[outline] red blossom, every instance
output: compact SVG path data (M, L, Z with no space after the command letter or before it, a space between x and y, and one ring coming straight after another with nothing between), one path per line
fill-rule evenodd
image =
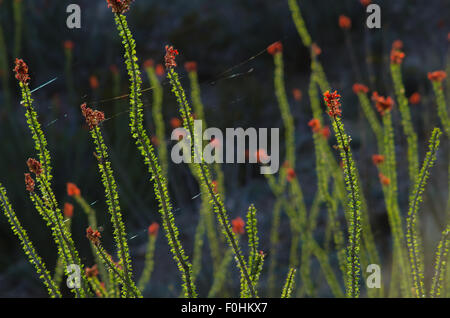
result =
M257 160L258 163L266 162L269 158L269 157L266 152L265 149L258 149L255 154L255 156Z
M106 0L108 4L108 7L111 7L113 13L117 13L122 14L129 10L130 4L134 1L132 0Z
M27 165L30 171L31 172L35 174L36 176L40 176L41 175L43 170L40 162L32 158L29 158L27 161Z
M267 52L272 55L275 55L282 52L283 48L283 46L281 42L279 41L277 41L267 47Z
M218 192L218 182L215 180L214 180L210 183L212 183L213 191L216 195Z
M393 48L391 51L390 60L391 58L391 63L396 64L401 64L405 56L405 53L399 50Z
M64 204L64 208L63 212L65 217L68 218L72 218L74 209L74 206L71 204L67 202Z
M77 186L76 184L69 182L67 184L67 195L70 196L79 196L81 195L81 191L80 190Z
M351 20L348 16L342 15L340 15L339 18L339 26L342 30L343 29L347 30L351 28Z
M390 185L390 179L383 174L381 173L379 173L379 177L380 181L382 184L382 185L386 186Z
M91 267L86 267L85 270L86 277L90 278L95 277L99 274L98 268L97 264L96 264Z
M293 96L296 101L301 101L302 97L302 91L300 89L296 88L295 87L292 91Z
M385 160L385 156L383 155L378 154L374 154L373 156L372 154L372 158L373 164L377 166L377 165L382 164Z
M154 66L154 61L152 59L148 59L144 61L143 66L145 69L150 68Z
M187 72L196 72L197 70L197 63L194 61L189 61L185 63L184 66Z
M65 49L70 51L73 50L74 46L74 43L72 41L68 40L64 41L63 45Z
M392 49L395 50L400 51L402 50L404 45L402 41L400 40L395 40L392 45Z
M157 64L156 67L155 71L157 76L163 76L165 71L164 68L165 67L161 64Z
M372 96L372 100L375 101L375 105L378 112L383 116L387 111L391 111L392 107L393 109L394 102L390 96L386 98L387 97L380 96L377 92L373 92Z
M312 131L315 133L319 132L321 129L321 124L319 120L315 118L313 118L308 122L308 126L311 127Z
M367 7L370 3L371 5L371 0L360 0L360 3L365 7Z
M331 93L327 91L322 95L324 96L324 100L326 104L329 109L328 113L331 117L342 116L342 112L340 107L341 105L340 101L341 95L337 94L337 91Z
M289 168L287 169L287 173L286 177L288 182L290 182L296 178L296 174L294 170L295 169Z
M98 78L94 75L91 75L89 79L90 87L94 90L98 88L99 86L99 82Z
M219 139L217 138L212 138L210 142L210 145L214 148L220 147L221 144Z
M311 46L311 51L313 56L317 56L321 54L322 52L321 48L315 43L312 43Z
M158 147L160 143L158 137L154 135L151 136L151 141L154 146Z
M412 94L409 98L409 103L413 105L416 105L420 103L421 99L421 97L420 93L416 92Z
M240 217L237 217L231 221L232 225L232 229L234 233L239 234L244 234L245 232L245 228L244 230L245 224L244 220Z
M445 79L447 75L445 71L439 70L438 71L430 72L428 74L428 79L433 82L441 82Z
M34 192L35 184L34 180L33 179L30 174L31 173L25 173L25 178L26 190L30 192Z
M365 94L369 92L369 88L366 85L358 83L355 83L352 88L354 93L356 94L361 93L365 93Z
M90 130L97 126L103 121L105 120L105 117L103 112L96 110L95 111L90 108L86 106L86 103L83 103L80 107L83 115L85 118Z
M325 139L327 139L331 136L331 132L329 127L328 126L324 126L321 130L320 132Z
M158 223L154 222L148 227L148 234L153 237L155 237L159 234L158 233L160 226Z
M181 119L175 117L171 118L170 123L170 124L173 129L178 128L182 126L182 122Z
M28 75L29 70L27 64L21 59L16 58L15 62L15 66L14 70L16 79L23 83L24 84L28 84L26 83L30 80L29 73Z
M89 226L86 231L86 236L93 244L98 245L100 242L101 235L99 231L97 230L94 231L91 226Z
M166 45L165 48L166 52L165 59L165 63L166 69L170 69L176 67L177 65L175 59L178 54L179 56L179 54L178 50L174 49L173 46Z

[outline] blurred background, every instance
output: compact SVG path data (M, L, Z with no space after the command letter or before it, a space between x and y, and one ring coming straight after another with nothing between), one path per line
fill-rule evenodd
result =
M66 201L74 204L73 235L84 263L91 267L93 260L85 234L87 221L82 211L66 193L66 182L75 182L96 211L106 248L113 254L112 232L91 140L78 107L83 102L103 111L108 119L103 125L119 190L127 228L135 275L139 277L142 268L147 240L147 228L153 221L160 222L152 185L148 180L147 170L133 143L128 127L128 98L115 98L128 93L128 80L123 59L123 51L111 11L104 0L4 0L0 1L0 182L5 186L15 211L51 272L56 262L56 249L48 229L35 210L27 195L23 180L27 158L36 156L20 102L18 85L12 73L14 57L23 58L30 68L32 90L54 79L54 81L34 92L35 107L47 138L52 158L55 193L61 206ZM171 44L181 52L178 61L182 84L189 91L189 81L182 66L187 61L197 61L206 119L209 127L281 127L282 123L273 88L273 58L264 51L272 42L281 41L284 47L285 79L291 110L295 119L297 160L295 168L309 208L316 191L315 162L312 135L307 124L312 116L307 93L310 71L309 52L302 44L293 23L286 0L210 0L170 1L136 0L127 14L129 26L135 37L140 66L147 58L163 64L164 45ZM323 49L320 58L331 85L342 94L345 125L353 140L352 145L368 203L372 227L383 265L388 267L391 254L391 237L377 171L370 161L375 151L374 139L351 88L354 82L361 81L384 95L394 96L389 70L389 54L392 42L398 39L403 40L406 56L402 68L407 98L416 91L422 95L421 103L410 107L418 138L421 163L432 128L440 123L427 73L448 66L450 0L419 0L373 1L382 8L382 28L369 30L365 27L366 13L359 0L298 0L311 37ZM274 197L257 165L224 164L227 206L232 218L245 215L250 203L254 203L258 211L262 250L270 257L269 238ZM46 292L26 258L5 217L0 215L0 297L46 297ZM448 141L445 138L431 177L420 214L428 269L444 223L447 198ZM191 256L200 203L198 186L186 166L170 163L169 184L175 215L187 253ZM177 297L181 292L180 277L161 230L157 240L154 273L144 295L154 297ZM401 130L398 112L394 110L399 178L401 212L406 215L409 186L406 159L406 140ZM280 290L287 271L290 241L288 217L282 214L277 273ZM178 116L177 105L163 76L164 94L163 107L170 150L170 119ZM204 247L204 265L197 284L201 295L205 295L211 283L210 255L207 242ZM68 29L66 8L71 2L81 6L81 29ZM152 90L143 93L146 127L151 134L155 130L151 114ZM348 15L353 22L348 42L338 24L340 14ZM317 266L312 266L316 283L323 296L331 296L323 277L317 273ZM231 274L227 289L234 296L239 287L238 276ZM321 213L317 233L318 242L323 238L325 213ZM73 43L71 65L68 61L66 41ZM291 92L296 88L303 92L302 100L295 100ZM114 89L113 79L117 69L121 84ZM150 86L143 71L144 88ZM263 270L262 287L267 278ZM447 79L447 98L450 87Z

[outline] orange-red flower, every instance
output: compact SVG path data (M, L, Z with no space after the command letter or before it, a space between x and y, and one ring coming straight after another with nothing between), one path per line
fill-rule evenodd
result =
M401 51L402 50L404 45L402 41L400 40L395 40L392 45L392 49L395 50Z
M31 173L25 173L25 180L26 190L30 192L34 192L35 184L34 180L33 179L30 174Z
M277 41L267 47L267 52L272 55L275 55L282 52L283 48L282 43L279 41Z
M221 144L219 139L217 138L212 138L210 142L210 145L214 148L220 147Z
M86 277L91 278L97 276L99 273L97 264L96 264L91 267L86 267L85 270Z
M63 212L65 217L68 218L72 218L74 209L74 206L71 204L67 202L64 205L64 207Z
M97 126L103 121L105 120L105 117L103 112L96 110L95 111L90 108L86 106L86 103L83 103L80 107L83 115L85 118L90 130L91 130Z
M371 0L360 0L360 2L363 6L367 7L370 3L371 5Z
M401 64L405 56L405 53L399 50L393 49L391 51L390 60L391 58L391 63L396 64Z
M365 94L369 92L369 88L366 85L358 83L354 83L352 88L354 93L356 94L361 93L365 93Z
M319 120L315 118L311 119L308 123L308 126L311 127L312 131L315 133L319 132L321 129L321 125Z
M14 70L16 79L23 83L24 84L28 84L26 83L30 80L29 73L28 75L29 70L27 64L21 59L16 58L15 62L15 66Z
M164 68L165 67L161 64L157 64L155 70L157 76L163 76L165 71Z
M151 141L154 146L158 147L160 143L158 137L154 135L151 136Z
M153 237L155 237L159 234L158 233L160 226L158 223L154 222L148 227L148 234Z
M328 90L322 95L324 96L324 100L326 104L329 109L328 113L331 117L342 116L342 112L340 106L341 106L340 99L341 96L336 91L332 93L331 94Z
M324 126L321 130L320 132L325 139L327 139L331 136L331 132L329 127L328 126Z
M311 46L311 51L313 56L317 56L321 54L322 52L321 48L315 43L312 43Z
M296 88L295 87L292 91L293 96L296 101L301 101L302 97L302 91L300 89Z
M413 93L409 98L409 103L413 105L416 105L420 103L421 99L421 95L417 92Z
M394 104L394 102L390 96L386 98L382 96L380 96L377 92L373 92L372 96L372 100L375 101L375 105L378 112L383 116L386 112L391 110Z
M237 234L244 234L245 232L245 224L244 220L240 217L237 217L231 221L232 225L233 232Z
M385 160L385 156L383 155L378 154L374 154L373 156L372 154L372 158L373 164L377 166L377 165L382 164Z
M81 191L80 190L75 183L68 182L66 186L67 188L67 195L70 196L79 196L81 195Z
M73 50L74 46L74 43L71 41L69 40L65 40L67 41L64 41L63 45L66 50Z
M290 182L296 178L296 174L294 169L293 168L289 168L287 169L287 173L286 177L288 182Z
M171 117L170 124L173 129L178 128L182 126L182 122L179 118L173 117L172 119Z
M144 61L143 65L145 69L150 68L154 66L154 61L152 59L148 59Z
M98 78L94 75L91 75L89 78L89 82L90 86L93 90L97 89L99 86L99 82Z
M386 186L390 185L390 179L383 174L381 173L379 173L379 177L380 181L382 184L382 185Z
M266 162L267 161L269 157L266 152L265 149L258 149L255 155L258 163Z
M27 161L27 165L30 171L31 172L35 174L37 176L41 175L43 170L40 162L32 158L29 158Z
M97 230L94 231L91 226L89 226L86 231L86 236L93 244L98 245L100 242L101 235L99 231Z
M106 0L108 4L108 7L111 7L113 13L117 13L122 14L129 10L129 7L133 0Z
M197 63L194 61L189 61L185 63L184 66L187 72L196 72L197 70Z
M214 179L211 183L213 188L213 191L216 195L218 192L218 182L215 180Z
M166 52L165 59L165 63L166 69L170 69L176 67L177 65L175 59L178 54L179 56L179 54L178 50L174 49L173 46L166 45L165 48Z
M430 81L437 82L441 82L445 79L447 75L445 71L439 70L438 71L430 72L428 74L428 78Z
M351 28L351 20L348 16L342 15L340 15L339 18L339 26L342 30L343 29L347 30Z

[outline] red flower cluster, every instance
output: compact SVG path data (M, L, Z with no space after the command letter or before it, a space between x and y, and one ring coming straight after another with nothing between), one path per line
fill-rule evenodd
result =
M105 120L105 117L103 112L96 110L95 111L90 108L86 106L86 103L83 103L80 107L83 115L85 118L90 130L97 126L103 121Z
M417 92L413 93L409 98L409 103L413 105L416 105L420 103L421 99L421 95Z
M108 4L108 7L111 7L113 13L117 13L122 14L129 10L130 5L133 0L106 0Z
M343 29L347 30L351 28L351 20L348 16L342 15L340 15L339 18L339 26L342 30Z
M71 41L69 40L65 40L67 41L64 41L63 45L66 50L71 50L69 51L73 50L74 47L74 43Z
M94 75L91 75L89 78L90 87L94 90L98 88L99 86L99 82L98 78Z
M329 109L328 113L331 117L342 116L342 112L340 107L341 105L340 101L341 95L337 94L337 91L331 93L327 91L322 95L324 96L324 100L326 104Z
M447 75L445 71L439 70L438 71L430 72L428 74L428 78L430 81L437 82L441 82L445 79Z
M15 66L14 70L16 79L23 83L24 84L28 84L26 83L30 80L29 73L28 75L29 70L27 64L21 59L16 58L15 62Z
M360 2L363 6L367 7L370 3L371 5L371 0L360 0Z
M96 264L91 267L86 267L85 270L86 277L90 278L95 277L99 274L98 268L97 264Z
M64 205L64 209L63 212L65 217L68 218L72 218L74 209L74 206L71 204L66 202Z
M145 69L150 68L154 66L154 62L153 59L148 59L144 61L143 66Z
M81 195L81 191L80 190L77 186L76 184L69 182L67 184L67 192L68 196L79 196Z
M302 97L302 91L300 89L296 88L295 87L292 91L293 96L296 101L301 101Z
M288 168L287 171L287 175L286 177L288 182L290 182L294 180L296 178L296 174L294 169L292 168Z
M385 160L385 156L383 155L378 154L374 154L373 156L372 154L372 158L373 164L377 166L377 165L382 164Z
M194 61L189 61L185 63L184 66L187 72L196 72L197 70L197 63Z
M165 71L164 68L165 67L161 64L157 64L155 70L157 76L163 76Z
M172 119L171 117L170 124L173 129L174 129L182 126L182 122L179 118L173 117Z
M166 45L165 48L166 52L165 59L165 63L166 69L170 69L176 67L177 65L175 61L176 56L180 54L179 53L178 50L174 49L173 46L170 46Z
M258 163L262 163L267 161L269 158L266 151L264 151L266 150L261 148L256 151L255 155Z
M158 233L160 226L158 223L154 222L148 227L148 234L153 237L156 237Z
M86 236L93 244L98 245L100 242L101 235L99 231L97 230L94 231L91 226L89 226L86 231Z
M382 96L380 96L377 92L373 92L372 96L372 100L375 101L375 105L377 110L382 116L384 115L386 111L390 111L392 108L394 104L394 102L390 96L386 98Z
M32 158L29 158L27 161L27 165L30 171L31 172L38 176L42 174L42 166L40 162Z
M390 179L383 174L381 173L379 173L379 177L380 181L382 184L382 185L386 186L390 185Z
M30 174L31 173L25 173L25 180L26 190L30 192L34 192L35 184L34 180L33 179Z
M365 93L365 94L369 92L369 88L366 85L358 83L355 83L352 88L354 93L356 94L361 93Z
M321 48L315 43L312 43L311 46L311 51L313 56L317 56L321 54L322 52Z
M331 136L331 132L329 127L328 126L324 126L321 130L320 132L325 139L327 139Z
M315 118L311 119L308 123L308 126L311 127L312 131L315 133L319 132L321 129L321 125L319 120Z
M392 49L395 50L400 51L402 50L404 45L402 41L400 40L395 40L392 45Z
M275 55L282 52L283 50L282 42L278 41L272 44L267 47L267 52L272 55Z
M391 63L396 64L401 64L405 56L405 53L398 50L392 49L391 51L390 60L391 58Z
M232 225L232 229L234 233L239 234L244 234L245 232L245 228L244 230L245 224L244 220L240 217L237 217L231 221Z

